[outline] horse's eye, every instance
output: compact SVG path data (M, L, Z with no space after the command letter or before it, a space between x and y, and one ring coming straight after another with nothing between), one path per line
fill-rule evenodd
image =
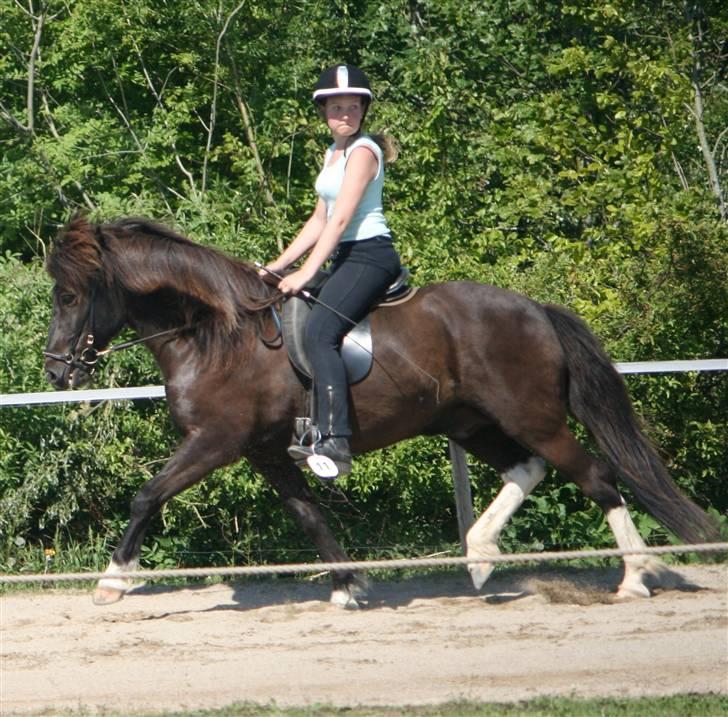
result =
M61 304L67 307L71 306L75 303L76 299L76 295L72 293L65 292L60 294L59 299Z

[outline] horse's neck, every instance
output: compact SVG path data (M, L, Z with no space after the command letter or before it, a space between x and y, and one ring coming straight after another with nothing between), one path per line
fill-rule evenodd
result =
M179 382L181 377L199 374L200 368L200 356L191 338L172 334L173 335L153 338L145 342L148 349L152 354L161 372L165 385Z
M172 374L178 361L172 361L172 355L178 355L183 349L183 345L190 343L190 339L181 336L179 332L184 328L182 322L177 326L170 327L169 324L153 320L150 316L144 316L142 312L130 312L127 323L134 333L139 344L139 348L144 348L151 352L165 379ZM191 356L195 352L189 351Z

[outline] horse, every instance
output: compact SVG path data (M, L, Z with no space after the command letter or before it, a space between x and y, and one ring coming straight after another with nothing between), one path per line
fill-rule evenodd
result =
M688 544L716 538L719 531L709 515L679 491L641 426L623 381L595 336L580 318L562 306L538 303L519 293L474 282L458 281L421 286L412 298L395 306L374 308L370 316L375 361L367 377L350 387L353 455L365 453L414 436L443 434L499 473L504 487L466 535L467 565L476 591L483 587L495 564L486 560L499 554L498 539L507 521L542 480L548 463L603 510L619 548L628 551L616 598L650 597L650 586L665 579L665 564L638 551L645 547L618 489L621 480L646 510L666 528ZM54 283L45 365L46 379L57 389L77 388L90 381L96 361L122 329L129 326L151 352L163 375L168 407L182 438L169 462L138 491L131 504L130 521L93 596L95 604L119 601L132 585L121 573L135 570L150 520L168 501L216 469L244 458L268 481L326 563L349 559L325 520L304 474L287 453L296 418L306 414L307 391L277 336L273 308L283 298L252 265L195 242L157 222L132 216L100 224L76 216L57 233L45 265ZM332 572L332 604L357 608L367 587L364 576L344 569ZM596 441L600 453L594 456L575 437L566 423L569 415L587 428Z

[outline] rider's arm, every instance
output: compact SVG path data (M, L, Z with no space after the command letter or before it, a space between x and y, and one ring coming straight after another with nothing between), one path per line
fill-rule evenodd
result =
M365 147L359 147L353 151L347 162L341 189L337 198L333 214L325 224L308 257L299 270L284 278L279 284L279 288L283 291L295 292L301 289L315 274L333 252L351 220L368 184L375 176L378 170L378 161L373 152Z

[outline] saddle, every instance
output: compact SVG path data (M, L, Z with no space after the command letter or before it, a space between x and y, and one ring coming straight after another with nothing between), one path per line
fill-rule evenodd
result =
M312 373L309 361L305 353L303 341L305 325L314 304L313 300L296 295L287 299L283 304L279 317L281 333L292 365L307 385L311 383ZM373 363L373 346L369 313L344 336L340 351L346 370L349 383L354 384L364 379L370 371ZM410 270L403 268L397 278L388 288L383 298L372 310L382 307L397 305L411 299L418 289L409 285ZM303 288L316 297L330 273L321 269L310 283Z

